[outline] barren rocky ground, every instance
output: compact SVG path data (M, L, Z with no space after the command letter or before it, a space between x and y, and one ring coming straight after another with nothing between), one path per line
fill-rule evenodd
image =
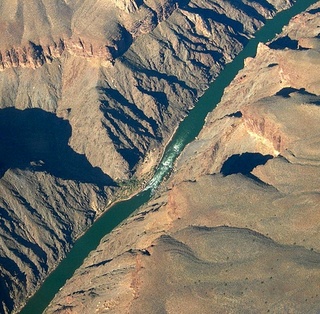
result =
M29 296L33 294L47 275L65 255L74 242L113 201L134 192L151 173L172 133L224 65L234 57L265 20L292 4L289 0L251 1L92 1L4 1L0 1L0 153L0 242L0 310L5 313L17 312ZM317 39L304 37L300 44L309 48L317 45ZM225 160L230 156L221 154L221 160ZM307 55L305 65L312 56ZM299 157L292 147L295 158ZM306 90L314 94L314 89ZM275 71L278 67L269 67Z
M320 63L319 52L320 2L294 18L278 37L266 45L260 44L256 57L247 59L244 67L226 90L220 104L206 119L206 123L198 138L185 148L170 179L150 202L102 240L96 251L92 252L51 303L46 313L212 313L319 313L320 299L318 288L320 280L319 213L319 155L320 92L319 75Z
M0 174L1 204L1 282L1 312L17 311L69 249L74 241L112 201L137 189L129 180L134 174L139 181L152 172L166 143L177 125L225 63L233 58L252 34L263 24L264 20L289 5L289 1L266 1L261 4L256 3L219 1L195 2L171 1L108 1L4 1L0 3L1 8L0 69L1 170Z

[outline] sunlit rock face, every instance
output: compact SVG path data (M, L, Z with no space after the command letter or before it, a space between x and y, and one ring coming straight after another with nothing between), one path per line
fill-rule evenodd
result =
M318 70L320 66L319 50L317 46L320 21L320 3L296 16L277 38L265 45L259 45L256 58L247 59L244 67L226 90L218 107L207 117L205 126L196 140L185 148L170 179L150 202L104 239L57 295L48 308L46 313L80 312L145 313L315 313L319 311L320 301L317 289L320 274L319 245L319 155L320 95Z
M173 132L226 62L232 59L265 20L292 4L285 0L256 2L200 1L35 1L1 1L0 8L0 165L1 249L0 253L1 281L1 312L16 312L64 256L74 242L108 206L115 199L127 196L137 190L152 172Z
M150 172L175 128L225 63L230 61L265 20L290 4L286 1L271 1L261 4L240 2L236 4L224 1L210 1L205 4L199 2L177 1L83 1L52 1L2 2L0 26L3 31L0 39L1 107L40 108L53 113L69 121L73 131L69 143L74 150L84 155L94 167L98 167L115 180L126 180L135 172L140 176Z

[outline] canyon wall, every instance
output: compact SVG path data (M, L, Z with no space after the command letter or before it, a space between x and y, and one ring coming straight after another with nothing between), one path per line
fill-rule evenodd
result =
M45 313L105 313L238 313L318 313L320 308L320 298L317 287L320 279L319 214L319 158L320 88L318 71L320 67L319 48L320 2L295 17L282 33L269 43L259 45L256 57L247 59L244 67L225 91L221 102L207 117L205 125L198 137L184 149L168 182L164 183L152 200L102 240L97 250L92 252L51 303Z
M0 169L1 235L0 262L1 311L5 313L18 311L29 296L33 294L42 281L65 255L73 243L112 202L137 190L150 175L174 130L225 64L231 60L267 18L292 4L289 0L252 1L134 1L2 1L0 13L0 88L1 150Z

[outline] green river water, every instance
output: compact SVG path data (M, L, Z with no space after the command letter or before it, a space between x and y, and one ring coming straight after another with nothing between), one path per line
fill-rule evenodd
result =
M318 1L312 0L298 0L291 8L276 15L272 20L268 20L263 28L256 33L254 38L250 40L246 46L232 62L228 64L218 77L197 103L195 107L181 123L171 141L168 145L161 161L153 177L143 191L128 200L119 202L113 206L95 222L85 234L77 240L72 249L45 281L33 297L29 299L27 304L20 313L23 314L35 314L42 313L56 294L66 281L83 262L90 252L96 248L103 237L109 233L118 225L138 208L149 200L156 189L166 176L170 174L175 160L187 144L194 140L204 125L204 120L207 114L214 109L221 98L225 87L228 86L238 72L243 66L244 58L255 55L258 42L266 42L271 39L278 33L280 33L283 26L287 24L291 17L305 10L311 5Z

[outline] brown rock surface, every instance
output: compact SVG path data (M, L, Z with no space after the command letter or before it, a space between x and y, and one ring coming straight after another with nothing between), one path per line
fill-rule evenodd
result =
M318 47L314 44L318 35L315 29L320 25L319 2L306 12L295 17L279 36L267 45L260 45L256 57L247 60L246 65L226 90L220 104L207 118L205 126L197 139L184 150L169 181L151 201L105 238L58 294L47 309L46 313L105 313L291 313L318 313L320 308L320 297L318 293L320 263L319 228L319 139L320 105L319 75L320 61Z
M134 175L140 180L149 175L157 163L165 145L180 121L224 65L240 51L243 45L263 23L266 18L270 18L278 11L289 6L290 0L274 0L261 2L233 1L93 1L89 0L71 1L4 1L0 3L0 67L1 171L0 186L1 192L1 284L1 312L16 311L64 255L73 242L112 201L137 189L128 180ZM129 184L125 192L119 192L117 184Z
M3 1L5 15L3 25L6 36L1 38L0 48L4 71L0 79L1 107L40 108L57 114L70 122L73 130L70 140L71 147L80 154L85 154L91 164L99 167L114 179L127 180L135 169L143 173L155 165L160 152L180 120L193 105L196 100L220 70L222 65L236 54L247 40L262 24L264 19L272 16L277 11L289 5L286 1L278 1L252 6L240 2L236 6L224 1L210 1L206 3L160 2L143 2L139 5L132 2L79 1L67 3L43 1L41 5L34 1L12 5ZM35 20L44 24L36 33L31 31ZM144 165L143 160L146 153L150 154L150 164ZM19 19L20 15L29 17L31 9L33 14L32 18ZM133 8L123 11L123 6ZM13 35L13 30L21 30Z

